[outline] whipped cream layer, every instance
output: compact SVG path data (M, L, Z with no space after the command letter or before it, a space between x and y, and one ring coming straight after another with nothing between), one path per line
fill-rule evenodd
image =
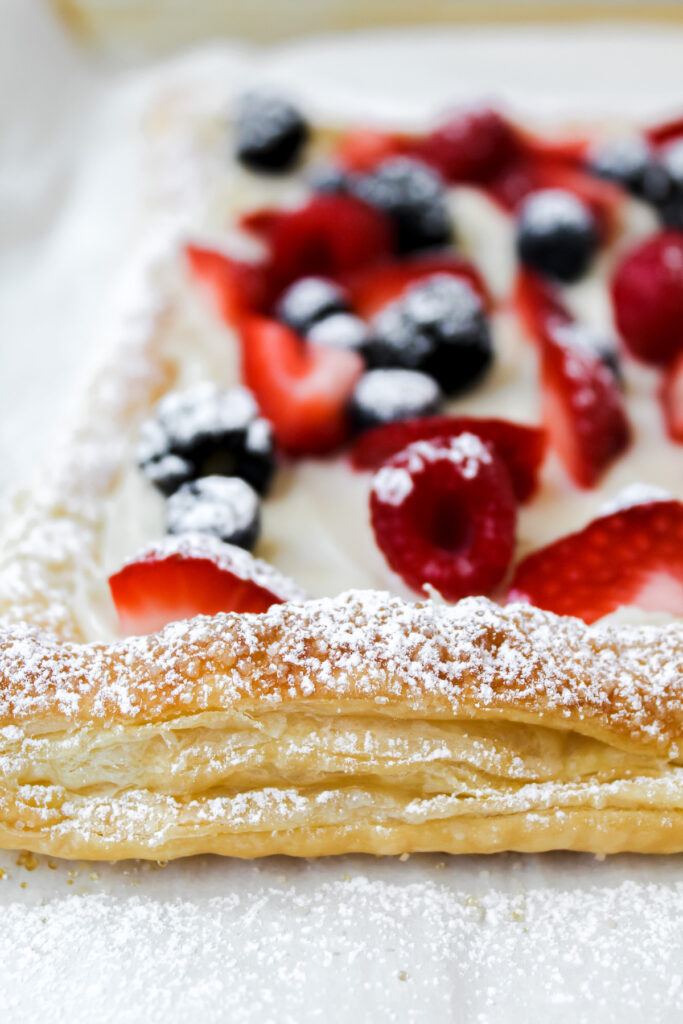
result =
M372 474L352 472L345 456L286 463L279 468L271 495L264 501L262 536L255 553L291 578L311 596L332 596L351 588L381 588L411 599L417 597L387 565L370 528L368 502ZM519 510L516 560L556 538L585 526L618 493L635 482L657 486L683 500L680 448L668 440L657 395L658 373L624 357L624 372L628 412L633 428L633 442L626 454L615 462L596 490L576 489L552 451L545 461L537 494ZM449 413L499 417L530 424L539 424L541 400L536 348L506 303L515 270L513 220L475 189L457 188L450 193L460 250L479 267L499 304L492 318L495 358L491 371L470 391L447 404ZM165 343L167 355L177 366L177 388L208 378L226 388L240 381L238 343L233 331L216 317L179 258L168 268L165 285L172 298ZM111 511L106 543L106 570L111 573L140 548L164 534L164 501L132 463ZM615 335L606 283L618 253L655 227L649 211L633 201L625 205L622 231L610 250L601 254L587 279L565 290L565 298L580 319L608 335ZM238 172L238 187L233 183L214 203L211 222L226 223L236 210L269 203L294 204L303 198L301 182L291 179L264 186L260 179ZM220 242L241 255L258 252L256 244L234 233Z

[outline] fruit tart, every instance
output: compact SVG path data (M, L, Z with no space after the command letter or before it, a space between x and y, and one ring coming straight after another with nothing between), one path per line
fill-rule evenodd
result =
M77 420L38 482L4 520L0 569L0 845L75 858L169 858L203 852L231 855L579 850L674 852L683 844L683 122L540 132L492 108L472 106L409 131L319 122L292 98L259 91L235 98L216 81L204 89L175 88L156 106L147 125L151 226L124 279L102 364L85 391Z

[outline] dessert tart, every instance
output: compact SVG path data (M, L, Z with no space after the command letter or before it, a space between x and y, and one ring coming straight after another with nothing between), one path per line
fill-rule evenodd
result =
M103 362L86 389L76 421L36 486L17 498L3 525L0 567L0 846L76 858L169 858L205 852L233 855L576 850L666 852L683 850L683 351L683 124L540 135L489 108L471 108L409 131L318 123L283 96L255 92L232 101L219 80L169 90L149 115L148 174L152 226L128 268L109 326Z

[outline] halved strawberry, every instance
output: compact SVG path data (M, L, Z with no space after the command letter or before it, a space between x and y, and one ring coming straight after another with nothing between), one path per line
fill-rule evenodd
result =
M622 338L631 353L644 362L655 365L664 365L672 361L683 348L683 232L670 230L658 232L628 252L616 270L611 287L615 319Z
M287 211L276 207L261 207L242 214L238 220L239 225L243 230L256 235L263 240L268 241L280 220L287 215Z
M267 307L271 299L270 288L266 273L262 265L236 260L219 252L194 245L186 245L185 252L191 272L197 281L205 288L216 307L219 316L229 323L235 323L247 312L261 311Z
M157 631L169 622L189 618L199 614L212 615L222 612L265 612L272 604L304 599L305 595L295 584L266 563L254 558L246 551L205 534L186 534L169 537L146 548L109 578L111 594L118 613L121 631L125 634L147 634Z
M514 289L513 300L516 311L527 333L536 341L542 341L552 337L553 326L570 324L574 319L561 299L558 290L545 277L525 268L521 268L517 274Z
M528 500L535 491L538 473L545 454L545 433L541 428L522 425L505 420L458 416L435 416L430 418L408 420L375 428L362 434L354 445L351 454L352 466L358 470L375 470L410 444L420 440L449 439L465 432L475 435L490 446L507 468L516 498L521 502Z
M355 385L363 372L364 365L360 356L354 352L305 342L282 323L263 317L251 317L244 322L242 334L242 360L244 381L255 395L262 415L272 423L276 439L282 450L290 455L321 454L332 451L344 443L349 434L348 404Z
M420 592L429 583L447 600L457 600L470 594L489 593L502 579L510 562L514 545L516 521L516 501L505 465L481 439L466 432L454 437L414 442L391 459L376 473L370 497L371 522L377 542L391 568L412 588Z
M398 296L410 285L435 274L446 274L466 280L480 296L486 306L490 306L490 298L480 273L471 263L454 254L432 254L412 257L407 259L387 261L345 277L343 282L349 290L352 307L361 316L369 318Z
M462 111L454 114L414 145L414 153L437 169L447 181L477 184L486 183L519 153L519 140L517 130L496 109L482 107Z
M286 212L274 222L270 236L271 249L269 271L274 285L279 291L302 276L338 277L385 259L393 252L395 239L393 228L387 216L352 196L320 194L313 197L302 207Z
M534 161L558 163L567 166L579 166L583 163L591 141L586 135L577 135L553 137L547 137L518 126L517 133L521 149L530 160Z
M388 158L400 155L406 151L406 141L402 136L370 128L358 128L344 133L339 139L335 147L335 158L346 170L354 172L365 172L373 170L380 162Z
M645 136L652 145L657 146L662 146L674 141L683 136L683 117L678 117L659 123L645 130Z
M683 352L681 352L671 365L666 368L663 379L661 396L667 429L671 438L676 441L683 442Z
M648 610L683 615L683 504L673 500L639 504L596 519L582 530L563 538L528 556L517 568L508 596L509 600L525 601L562 615L572 615L591 623L625 605L633 605Z

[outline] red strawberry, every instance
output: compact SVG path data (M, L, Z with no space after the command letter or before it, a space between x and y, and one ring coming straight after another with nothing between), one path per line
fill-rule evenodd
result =
M679 442L683 442L683 352L681 352L674 361L665 371L662 387L662 400L668 432L672 439Z
M678 117L655 125L646 130L645 135L649 142L655 146L662 146L674 141L683 136L683 117Z
M245 321L242 334L242 356L244 381L255 395L262 415L272 423L276 438L282 450L291 455L324 454L338 447L348 438L349 426L347 408L350 396L364 369L361 357L354 352L305 342L283 324L267 318L253 317Z
M504 420L457 416L435 416L429 418L409 420L378 427L363 433L356 442L351 453L352 465L359 470L375 470L414 441L439 439L439 444L464 432L475 435L490 446L507 468L516 498L521 502L528 500L535 491L538 473L545 453L545 433L541 428L527 426Z
M416 144L414 148L415 154L438 169L445 179L454 182L485 183L512 160L519 152L519 141L516 129L497 111L486 107L459 112L454 115Z
M209 293L221 318L230 323L234 323L248 311L259 311L267 307L271 297L267 278L262 265L239 261L212 250L188 244L185 251L192 274Z
M585 136L569 136L548 138L525 129L517 129L520 146L527 158L534 162L550 162L567 166L578 166L582 164L590 145L590 140Z
M125 634L145 634L157 631L169 622L192 617L199 614L212 615L222 612L263 612L274 604L290 600L302 600L305 595L289 580L266 563L254 558L247 552L208 535L188 534L175 537L169 536L159 543L145 549L109 578L110 590L118 613L121 630Z
M263 239L268 241L282 218L287 215L287 211L274 207L262 207L240 215L238 222L241 228L248 232L252 233Z
M460 256L438 254L418 256L406 259L389 261L348 276L344 282L348 288L353 308L361 317L370 318L388 303L399 296L408 286L424 278L437 274L447 274L464 279L471 284L488 307L490 301L483 279L475 267Z
M556 288L543 277L523 267L518 272L515 284L513 301L517 312L527 333L538 342L552 337L553 326L571 324L573 317L563 303Z
M626 345L632 354L646 363L661 365L671 362L683 348L683 232L670 230L657 233L627 253L617 269L612 281L612 298L617 326Z
M339 163L347 170L354 172L365 172L373 170L380 162L388 158L400 155L406 151L406 142L401 136L369 128L360 128L344 133L340 138L335 148L335 155Z
M582 530L559 540L525 558L518 566L507 599L526 601L559 614L577 616L589 624L625 605L634 605L644 609L683 615L683 504L674 500L647 503L630 507L595 520Z
M476 435L464 433L454 437L414 443L390 459L376 474L370 497L371 522L377 542L391 568L412 588L420 592L429 583L449 601L472 594L489 593L504 576L512 556L516 523L516 503L509 476L503 462Z
M359 200L350 196L321 194L313 197L302 207L285 213L274 222L270 236L271 254L269 267L274 285L279 291L298 278L310 275L336 277L386 259L392 253L394 246L394 233L391 223L385 215Z

